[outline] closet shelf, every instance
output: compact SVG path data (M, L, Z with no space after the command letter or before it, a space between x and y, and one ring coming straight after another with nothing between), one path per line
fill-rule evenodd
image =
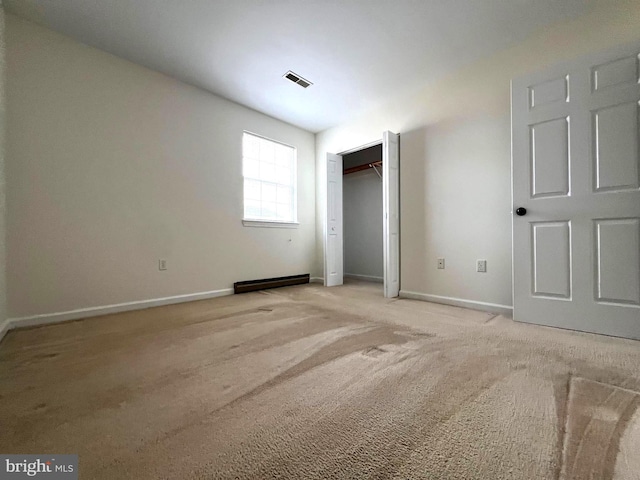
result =
M381 167L382 165L382 161L378 161L372 163L360 165L344 169L343 174L345 175L353 173L360 171L366 170L370 168Z

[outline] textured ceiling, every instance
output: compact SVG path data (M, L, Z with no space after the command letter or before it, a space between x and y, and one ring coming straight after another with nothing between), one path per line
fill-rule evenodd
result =
M434 80L453 70L518 42L539 28L584 14L596 0L57 0L4 0L6 10L108 52L169 75L308 130L316 132L352 119L403 91L409 91ZM304 89L281 78L290 69L315 83L310 88Z

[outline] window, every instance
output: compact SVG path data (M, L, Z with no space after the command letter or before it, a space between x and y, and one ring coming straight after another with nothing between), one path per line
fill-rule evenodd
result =
M252 222L265 222L295 223L297 219L296 198L296 148L244 132L243 137L244 213L245 226Z

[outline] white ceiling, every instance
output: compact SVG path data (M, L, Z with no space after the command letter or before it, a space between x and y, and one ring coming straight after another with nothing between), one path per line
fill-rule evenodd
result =
M320 131L360 115L402 91L409 91L436 79L453 70L520 41L537 29L584 14L598 0L4 0L6 10L103 50L174 77L313 132ZM281 78L289 69L315 83L306 90Z

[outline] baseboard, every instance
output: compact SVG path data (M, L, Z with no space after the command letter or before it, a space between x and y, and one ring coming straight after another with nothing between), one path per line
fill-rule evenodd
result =
M310 279L310 283L316 283L325 285L324 284L324 278L322 277L311 277Z
M37 326L104 315L174 304L207 299L233 294L233 289L229 288L219 290L152 299L118 304L80 309L73 310L69 311L15 318L8 319L5 323L8 324L7 330L18 328Z
M8 320L4 320L0 325L0 342L1 342L3 338L10 329L10 321Z
M413 299L448 305L471 309L489 312L504 315L511 317L513 312L513 307L511 306L490 303L442 296L421 293L401 290L398 295L402 298Z
M345 272L344 277L356 279L373 282L380 283L384 283L384 279L383 277L364 275L358 274L346 273Z

